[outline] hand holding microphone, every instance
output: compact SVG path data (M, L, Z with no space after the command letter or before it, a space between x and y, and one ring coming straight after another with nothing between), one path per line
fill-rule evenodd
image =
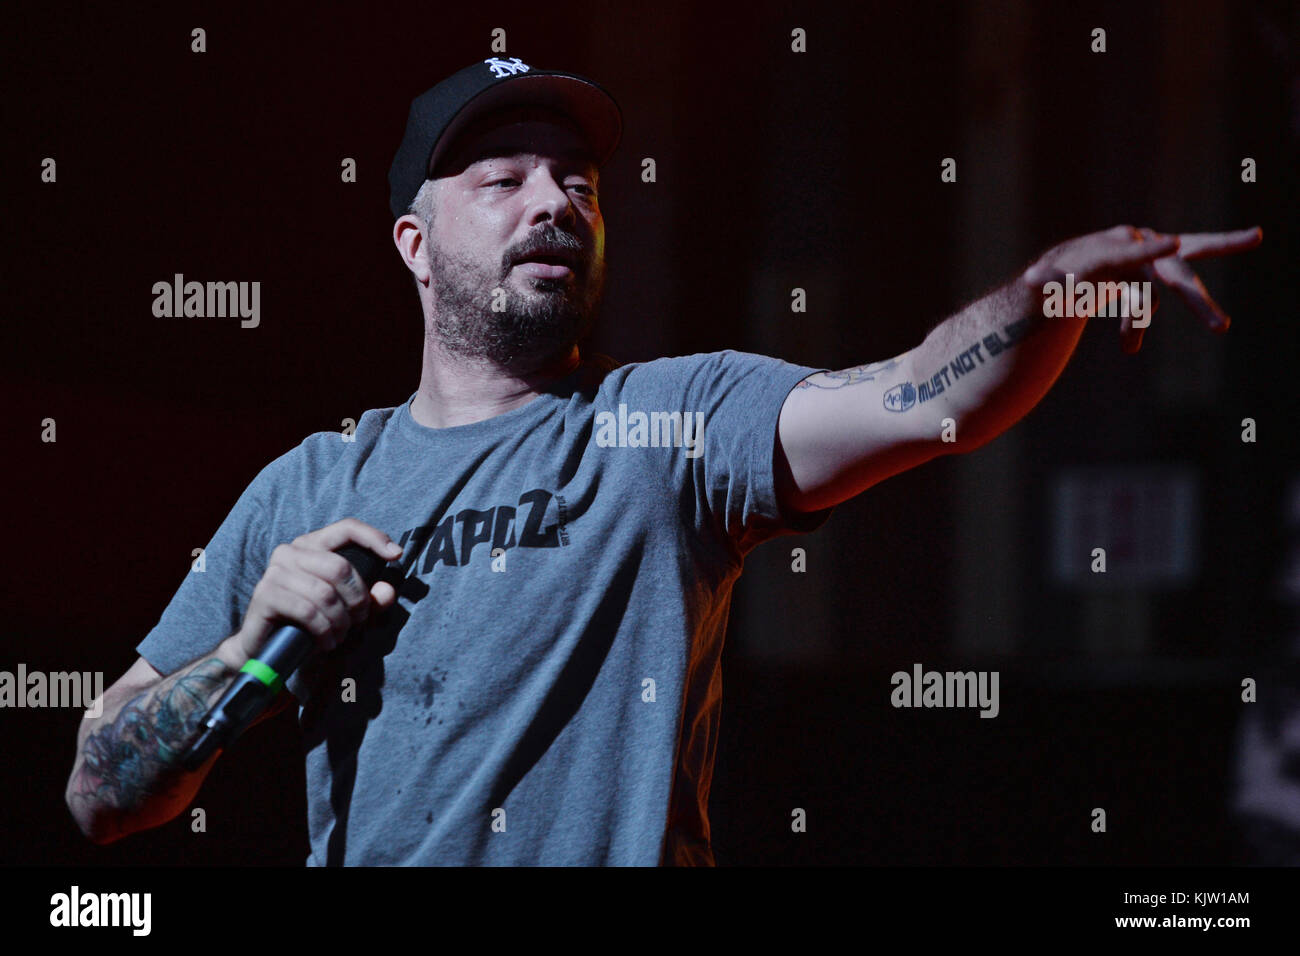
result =
M274 548L269 566L253 592L241 629L230 641L246 660L237 679L206 716L183 761L187 770L198 770L217 749L227 747L276 698L284 683L314 648L327 653L339 644L353 625L363 623L373 612L385 610L396 601L396 591L390 583L377 580L386 563L400 556L402 549L381 531L354 518L346 518Z

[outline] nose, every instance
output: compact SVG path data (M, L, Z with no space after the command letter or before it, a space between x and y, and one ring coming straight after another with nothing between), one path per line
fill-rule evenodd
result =
M557 182L552 174L543 167L538 167L529 177L528 208L528 222L530 227L547 220L555 224L576 222L577 215L570 197L561 184Z

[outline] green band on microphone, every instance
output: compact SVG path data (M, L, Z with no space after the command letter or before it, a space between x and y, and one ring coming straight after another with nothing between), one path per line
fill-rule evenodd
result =
M255 658L251 658L241 667L241 672L250 674L268 687L274 693L278 693L284 686L283 680L273 669Z

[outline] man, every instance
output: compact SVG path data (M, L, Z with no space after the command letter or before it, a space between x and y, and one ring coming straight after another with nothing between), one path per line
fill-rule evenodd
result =
M66 799L83 832L102 843L173 818L189 804L216 758L191 773L180 762L202 716L284 621L310 630L319 652L288 680L307 746L310 864L712 864L707 807L721 700L719 663L731 592L748 552L766 538L818 528L838 502L939 454L974 450L1033 408L1064 367L1090 314L1122 304L1121 341L1135 351L1155 303L1142 281L1171 284L1215 330L1228 324L1184 260L1242 250L1259 242L1259 232L1177 237L1124 227L1073 240L1046 253L1022 275L937 327L918 347L887 361L829 372L732 351L615 367L580 352L604 287L604 235L598 175L620 138L621 120L612 99L590 80L494 58L466 68L415 100L390 176L395 245L416 281L426 327L421 384L404 406L366 411L352 437L320 432L269 465L250 484L205 551L206 572L188 576L128 671L105 695L102 718L84 720ZM335 549L359 543L389 561L393 574L368 588ZM1073 289L1101 282L1079 310L1052 307L1055 279Z

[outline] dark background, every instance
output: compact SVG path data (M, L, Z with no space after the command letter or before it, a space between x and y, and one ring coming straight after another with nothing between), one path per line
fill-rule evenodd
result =
M1028 0L964 6L862 3L623 8L531 3L230 9L225 5L12 9L7 18L5 336L2 392L9 433L6 609L0 669L124 671L211 533L259 469L312 433L409 398L419 380L422 325L415 290L392 244L386 173L413 98L447 74L488 55L491 29L507 30L507 57L593 76L616 96L625 114L625 139L601 179L611 278L595 347L625 361L732 348L833 368L890 357L916 345L933 325L1063 239L1124 222L1182 232L1263 226L1262 248L1197 270L1235 323L1226 338L1210 335L1169 291L1137 357L1120 353L1116 328L1094 322L1052 393L1014 430L974 454L939 459L844 504L820 532L760 546L736 590L724 667L724 703L711 809L719 863L1204 864L1250 861L1232 806L1242 677L1257 677L1263 699L1291 636L1283 602L1284 490L1294 470L1295 268L1300 82L1295 5L1264 0L1032 5ZM300 863L307 852L302 768L294 719L283 714L228 753L200 796L209 831L191 834L188 816L105 849L83 840L62 803L80 714L69 710L5 710L0 863ZM1093 590L1050 576L1050 487L1069 467L1173 465L1197 479L1195 570L1172 583ZM891 708L889 675L913 666L999 670L1002 714ZM197 280L261 281L262 321L153 318L151 285L179 272ZM808 313L790 313L790 289L807 289ZM57 159L58 184L40 182L42 158ZM1090 53L1090 31L1106 28L1108 53ZM958 182L940 182L942 158L958 159ZM790 832L791 808L807 810L808 833ZM1092 807L1108 810L1107 833L1090 832ZM356 158L359 182L340 182L342 158ZM791 548L807 549L808 572L791 573ZM792 28L807 30L808 53L790 52ZM207 30L207 53L189 52L193 27ZM57 420L58 443L39 441L43 418ZM1257 419L1258 442L1240 441L1242 418ZM1257 160L1258 183L1240 181L1244 156ZM641 158L656 159L658 182L641 182Z

